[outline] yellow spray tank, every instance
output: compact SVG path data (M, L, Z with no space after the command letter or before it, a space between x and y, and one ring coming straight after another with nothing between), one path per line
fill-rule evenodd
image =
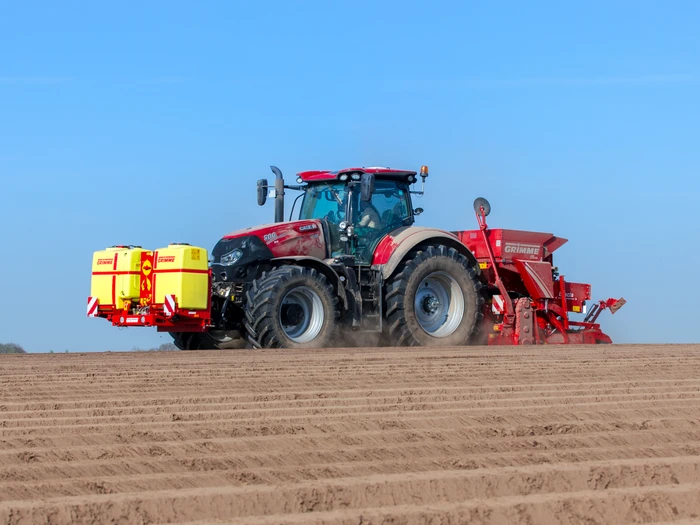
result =
M174 295L179 308L197 310L206 308L208 303L210 290L209 283L208 253L206 249L185 244L174 243L167 247L158 249L154 252L153 275L154 304L164 304L166 295Z

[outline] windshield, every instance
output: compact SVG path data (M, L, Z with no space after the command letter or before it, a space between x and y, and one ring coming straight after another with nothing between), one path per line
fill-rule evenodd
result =
M346 219L348 195L348 187L344 183L324 184L316 184L308 188L304 197L299 219L326 219L332 223L337 224Z

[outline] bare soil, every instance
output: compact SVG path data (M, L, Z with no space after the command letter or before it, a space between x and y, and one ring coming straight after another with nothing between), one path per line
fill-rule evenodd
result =
M700 523L700 346L631 346L346 350L113 353L0 356L0 524L101 523L401 524Z

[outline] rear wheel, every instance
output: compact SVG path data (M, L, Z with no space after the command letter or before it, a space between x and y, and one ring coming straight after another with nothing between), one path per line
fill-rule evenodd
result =
M483 299L479 293L482 286L477 278L475 269L470 266L468 260L454 249L441 245L414 252L388 283L386 296L387 318L391 338L394 344L402 346L442 346L465 345L475 331L482 316Z
M338 299L332 287L324 275L313 269L296 266L284 266L270 271L254 282L247 295L246 314L246 329L253 346L259 348L317 348L329 346L336 329L338 313Z

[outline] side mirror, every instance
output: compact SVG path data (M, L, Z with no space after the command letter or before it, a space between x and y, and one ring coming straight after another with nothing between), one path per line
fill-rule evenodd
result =
M374 174L368 174L366 173L362 175L361 184L361 200L365 202L370 202L373 194L375 190L375 178Z
M419 207L414 210L413 211L414 215L418 216L424 212L424 209Z
M259 206L264 206L267 199L267 195L268 183L267 179L259 179L257 182L257 201Z

